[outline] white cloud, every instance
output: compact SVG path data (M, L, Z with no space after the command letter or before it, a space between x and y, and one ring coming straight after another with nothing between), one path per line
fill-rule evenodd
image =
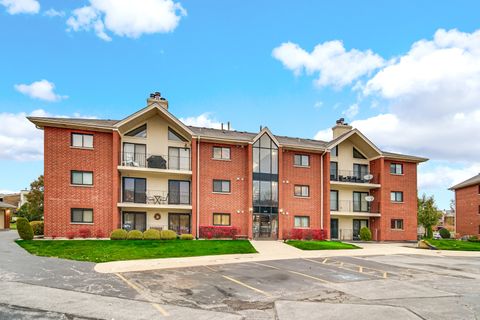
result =
M322 107L323 103L322 101L318 101L314 103L314 108L316 109L320 109Z
M129 0L90 0L90 5L73 10L72 14L67 21L68 31L88 31L93 30L97 36L106 41L111 41L111 37L105 31L112 31L115 35L133 38L137 38L144 34L161 33L172 32L178 25L182 16L186 16L186 11L179 2L175 2L172 0L145 0L141 1Z
M476 163L459 168L453 168L445 164L441 164L433 168L429 169L423 169L420 167L418 176L418 180L419 188L425 190L429 190L437 188L439 186L445 187L446 189L454 185L464 181L476 175L480 172L480 163Z
M28 114L24 112L16 113L0 113L0 123L2 124L0 127L0 159L11 159L20 161L39 160L43 160L43 131L35 128L34 124L27 120L26 116L49 117L59 117L63 118L68 116L62 115L52 115L41 109L38 109ZM83 116L77 113L73 115L73 117L80 118L95 118L91 116Z
M42 13L46 16L51 17L63 17L65 16L65 12L63 11L58 11L52 8Z
M342 114L346 116L347 118L352 119L359 113L359 108L358 104L353 104L347 109L342 112Z
M0 4L6 7L7 12L12 15L24 13L27 14L36 14L38 13L40 9L40 5L38 1L34 0L0 0Z
M315 140L328 141L332 140L333 136L332 131L329 127L328 129L324 129L317 132L314 137Z
M191 126L203 127L219 129L221 128L221 123L214 119L210 118L210 114L208 113L204 113L200 115L195 117L180 118L179 120L183 122L185 124Z
M293 71L296 76L301 75L304 71L309 75L318 73L318 79L314 81L319 87L331 85L337 87L341 87L351 84L355 80L381 67L385 64L383 58L369 50L361 51L356 49L346 50L341 41L335 40L325 42L316 46L311 53L307 52L297 44L290 42L283 43L278 47L274 48L272 53L273 57L281 61L286 68Z
M30 97L36 99L48 101L53 102L60 101L69 97L64 95L59 95L54 92L55 87L54 83L50 82L44 79L39 81L36 81L30 84L16 84L14 87L17 91Z

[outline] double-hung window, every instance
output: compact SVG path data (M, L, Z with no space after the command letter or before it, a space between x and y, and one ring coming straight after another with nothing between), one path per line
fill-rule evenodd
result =
M74 185L93 185L93 172L87 171L71 171L71 184Z
M230 151L231 151L229 147L213 147L213 159L220 160L230 160Z
M295 154L294 157L294 165L296 166L307 167L310 165L309 160L310 160L310 156L309 155L305 155Z
M224 213L214 213L213 216L213 225L216 226L230 226L231 224L230 218L230 214Z
M294 219L294 227L297 228L309 228L310 226L310 218L307 216L295 216Z
M391 163L390 166L390 172L391 174L402 175L403 173L403 165L401 164L395 163Z
M403 219L392 219L391 222L391 229L396 230L403 230Z
M391 201L394 202L403 202L403 192L399 191L392 191L391 194Z
M71 145L72 147L83 148L93 148L93 134L72 133L71 136Z
M295 185L294 188L294 196L299 197L308 197L310 196L309 191L309 186L307 185Z
M93 223L93 209L77 208L72 208L71 211L71 223Z
M230 184L230 180L213 180L213 192L224 193L230 193L231 191Z

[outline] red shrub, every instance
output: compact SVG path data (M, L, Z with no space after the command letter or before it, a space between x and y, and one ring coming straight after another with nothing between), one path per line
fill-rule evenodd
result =
M75 235L75 232L71 231L69 231L66 233L66 237L69 239L74 239Z
M326 236L325 230L319 229L295 229L295 228L290 231L288 235L288 239L297 240L325 240L325 234Z
M53 239L57 238L57 235L56 234L52 234L51 237Z
M103 230L99 229L97 231L96 229L95 236L97 238L105 238L105 232L104 234Z
M205 238L209 239L214 238L226 238L235 239L236 235L239 234L239 228L231 226L200 226L200 238Z
M91 231L90 229L86 227L83 227L79 229L79 235L80 237L85 239L86 238L90 238L91 236Z

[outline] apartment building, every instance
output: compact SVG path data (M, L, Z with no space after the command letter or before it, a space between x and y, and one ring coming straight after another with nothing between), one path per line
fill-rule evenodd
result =
M340 119L333 128L333 140L329 142L275 135L266 127L256 133L231 130L228 124L222 129L201 128L185 125L168 110L168 102L158 92L150 95L146 107L121 120L101 120L28 117L37 127L44 130L45 148L45 236L62 236L85 227L107 233L116 228L145 230L149 228L170 229L177 232L198 235L200 226L236 226L241 234L255 239L281 239L293 228L324 229L331 239L351 240L358 238L360 227L370 227L375 240L415 240L417 225L417 165L428 159L382 151L358 130L353 128Z
M468 236L475 235L480 236L480 174L477 175L454 186L449 189L455 192L455 204L456 208L455 213L456 233L461 236L470 235Z

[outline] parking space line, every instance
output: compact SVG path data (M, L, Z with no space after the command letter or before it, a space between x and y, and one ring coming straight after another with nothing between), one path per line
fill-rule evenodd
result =
M388 272L381 270L368 267L364 267L360 265L352 263L346 263L339 261L333 260L331 259L332 263L326 263L327 258L325 260L321 262L316 260L306 258L302 259L305 260L319 264L324 264L336 266L341 269L350 270L348 271L356 272L373 276L386 279L388 276ZM383 274L380 276L367 271L370 270ZM355 267L351 269L347 267L344 266L346 265L350 265ZM358 271L354 268L358 268ZM339 265L336 264L338 263Z
M144 298L148 301L150 302L150 303L162 316L167 317L169 316L169 313L158 304L154 302L147 298L141 289L133 283L124 277L120 274L118 273L114 273L129 286L136 291Z
M252 262L250 263L254 264L267 267L277 270L281 270L280 268L266 264L261 263L257 262Z
M243 282L228 276L224 275L221 274L222 277L230 281L242 286L269 297L270 297L274 296L269 293L262 290L249 285ZM204 265L204 267L212 271L217 272L219 272L213 268L209 267L211 266Z
M291 273L295 274L312 279L325 283L331 284L334 283L327 280L313 276L299 272L291 270L285 270Z

